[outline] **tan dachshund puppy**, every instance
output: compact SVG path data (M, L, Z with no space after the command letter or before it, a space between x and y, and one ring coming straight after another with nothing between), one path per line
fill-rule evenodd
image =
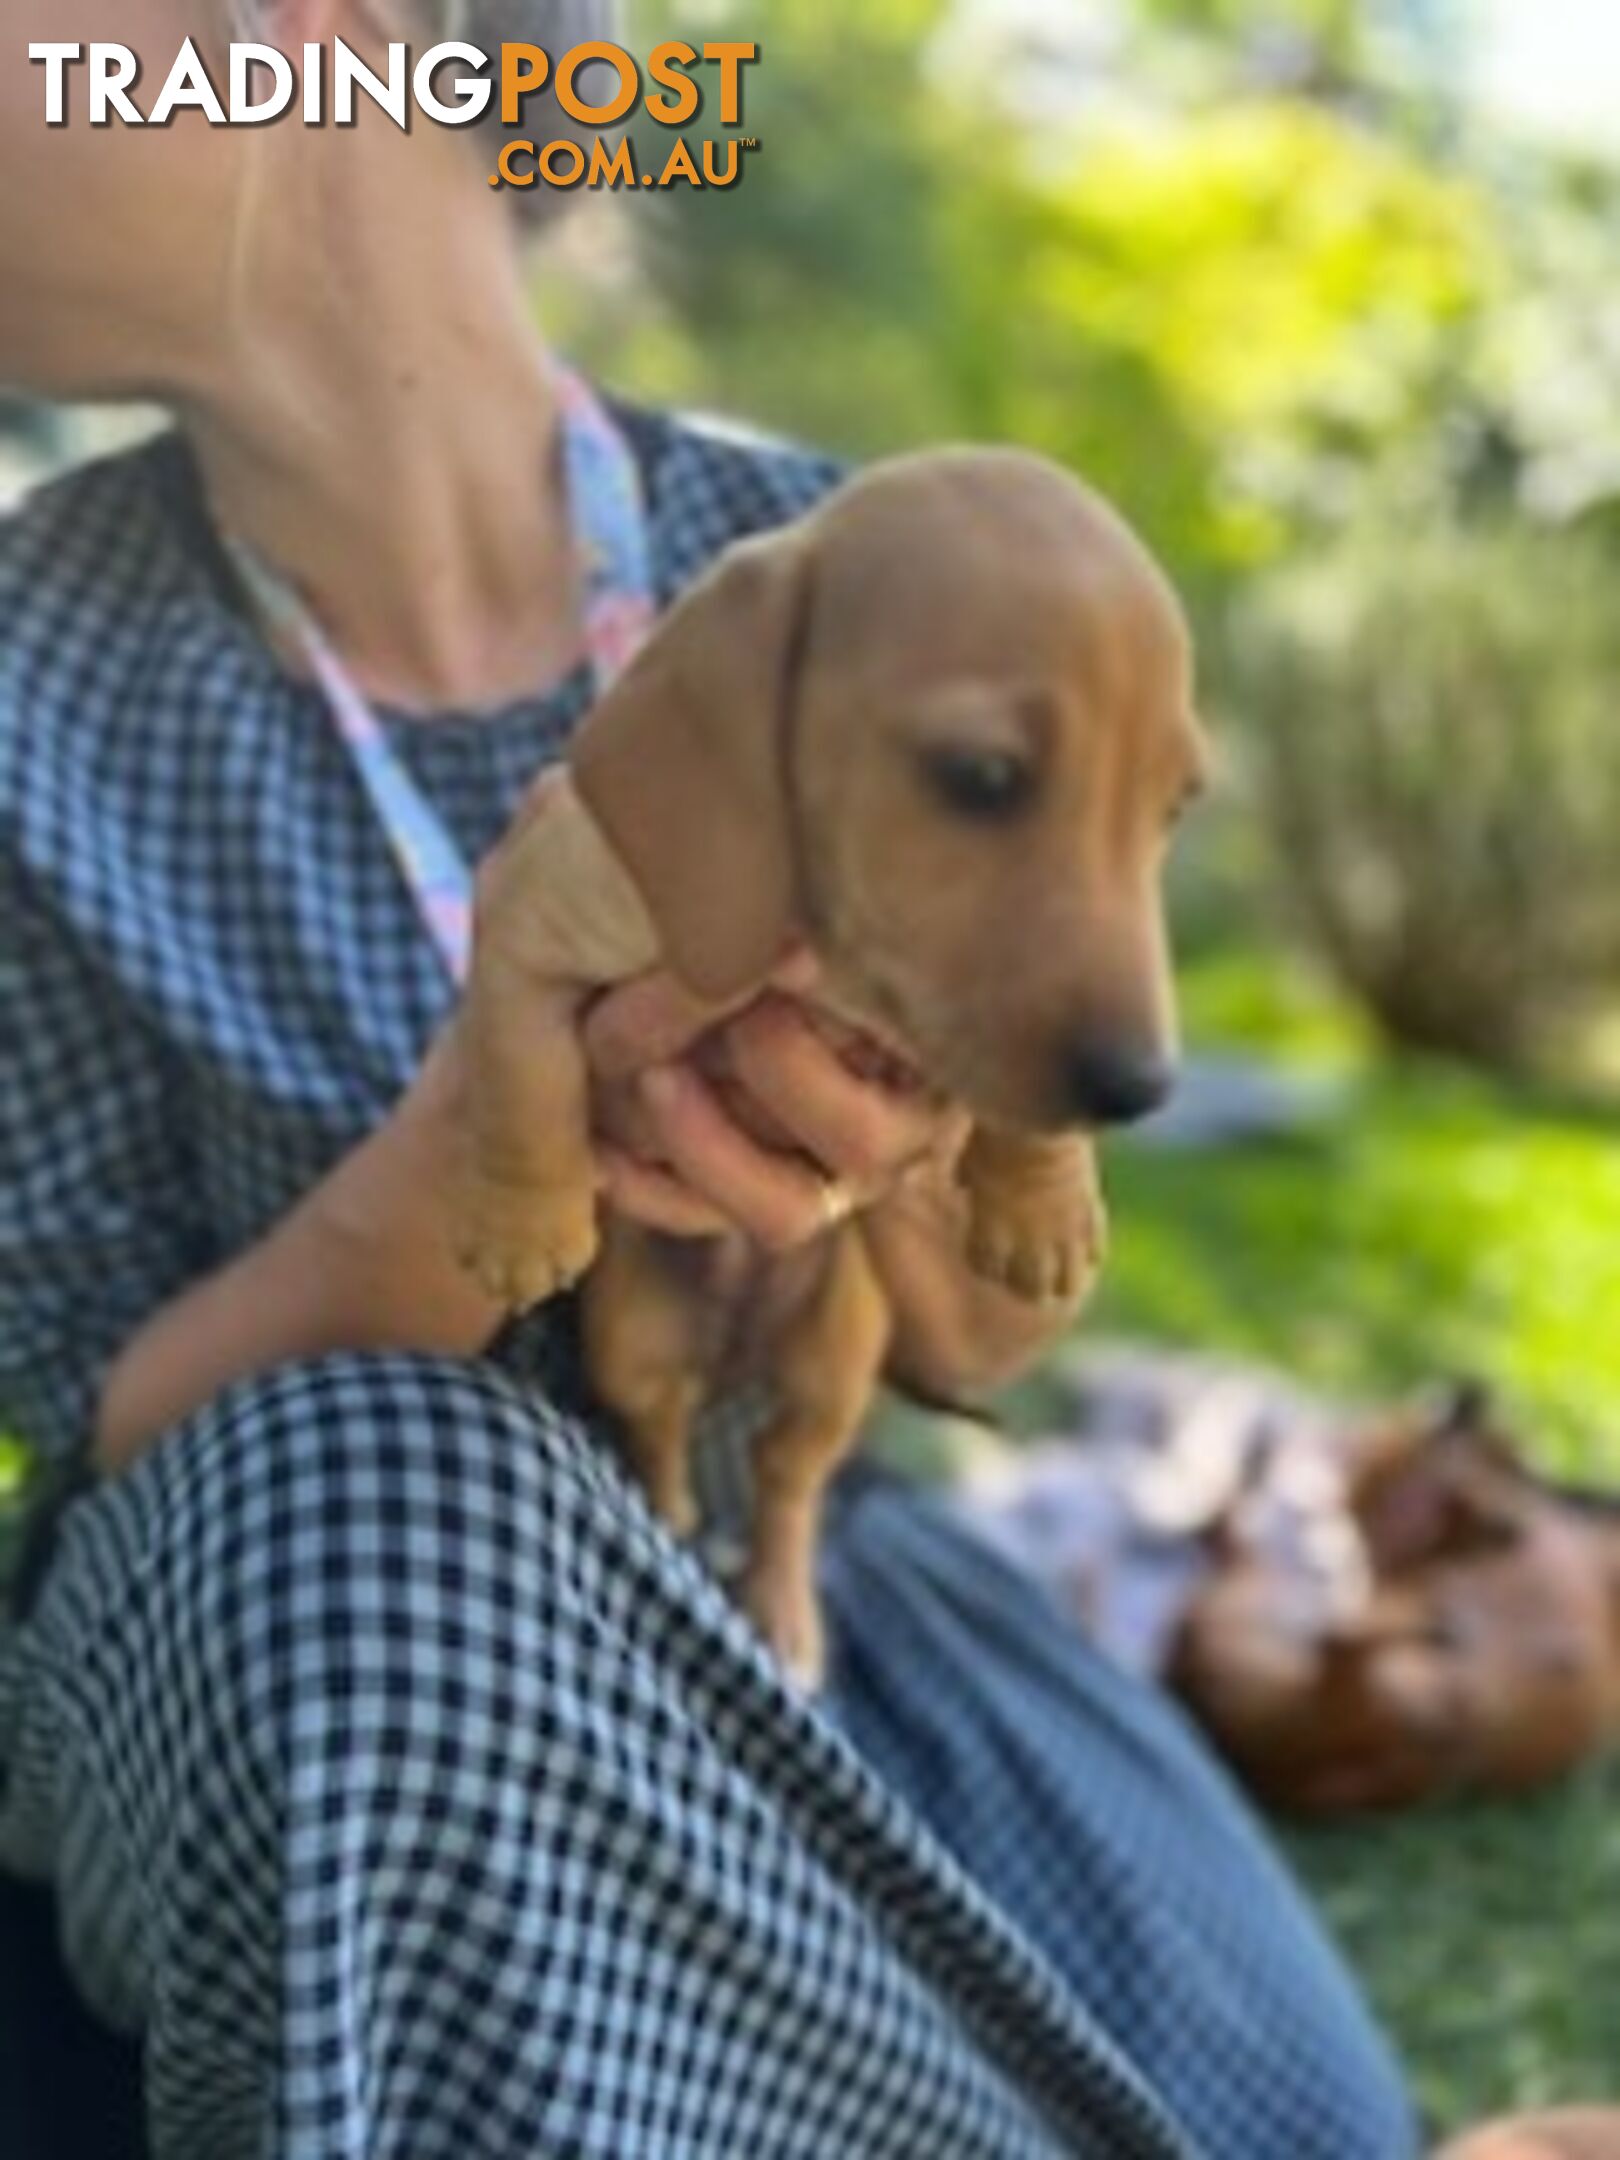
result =
M734 999L761 982L794 938L818 955L829 1016L845 1042L877 1047L977 1121L961 1163L972 1266L1031 1301L1073 1295L1095 1270L1102 1225L1087 1130L1147 1112L1169 1087L1176 1039L1159 876L1169 828L1202 772L1187 638L1173 593L1142 547L1104 503L1055 466L1018 452L958 450L893 461L856 478L793 528L734 547L674 609L575 738L568 786L542 795L481 876L467 1010L471 1154L462 1254L488 1288L516 1310L586 1275L583 1322L589 1380L619 1418L655 1505L677 1525L689 1514L686 1456L693 1414L720 1387L748 1375L770 1381L776 1408L759 1443L748 1607L792 1673L813 1682L822 1655L811 1573L821 1492L856 1434L890 1350L890 1316L857 1225L835 1224L813 1250L775 1259L723 1239L696 1247L597 1219L580 1014L591 994L661 963L703 998Z

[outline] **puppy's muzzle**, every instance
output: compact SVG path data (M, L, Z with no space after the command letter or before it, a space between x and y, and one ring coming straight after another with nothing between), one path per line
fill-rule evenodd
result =
M1116 1126L1138 1121L1164 1105L1171 1093L1177 1076L1174 1064L1162 1055L1097 1042L1094 1038L1083 1038L1069 1045L1063 1057L1063 1093L1073 1119L1087 1127Z

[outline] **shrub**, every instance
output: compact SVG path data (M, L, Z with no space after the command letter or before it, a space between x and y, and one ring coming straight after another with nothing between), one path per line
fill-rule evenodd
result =
M1319 952L1394 1041L1514 1071L1542 1064L1620 988L1620 908L1615 890L1620 816L1620 566L1595 536L1577 530L1451 525L1430 532L1367 528L1309 566L1270 577L1237 610L1224 640L1224 687L1247 748L1283 886Z

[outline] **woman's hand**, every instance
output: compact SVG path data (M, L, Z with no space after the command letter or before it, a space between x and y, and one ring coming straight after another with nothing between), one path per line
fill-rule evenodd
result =
M868 1247L894 1311L892 1368L922 1393L962 1400L1009 1381L1071 1324L1091 1284L1067 1300L1033 1304L978 1278L965 1258L967 1203L955 1170L970 1127L966 1115L920 1093L860 1078L821 1036L798 1001L815 988L814 963L802 955L784 963L764 995L729 1015L700 1005L668 974L651 974L603 999L586 1021L586 1048L597 1083L600 1157L609 1204L649 1227L691 1237L737 1228L771 1251L812 1241L846 1208L860 1209Z
M667 973L653 973L606 996L587 1017L584 1039L595 1080L601 1166L609 1205L651 1228L698 1238L732 1228L773 1253L805 1244L846 1214L873 1205L921 1162L953 1160L965 1133L964 1121L918 1089L859 1076L821 1034L800 1001L815 986L814 960L802 953L786 960L764 992L730 1013L700 1003Z

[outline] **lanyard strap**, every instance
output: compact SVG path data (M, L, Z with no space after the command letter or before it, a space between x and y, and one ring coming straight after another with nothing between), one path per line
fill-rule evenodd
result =
M244 543L231 541L232 560L268 626L299 646L349 755L413 902L454 984L465 982L472 952L472 868L389 742L386 732L301 597ZM625 436L586 382L570 369L556 368L566 503L580 557L587 651L596 697L604 694L649 636L656 616L650 533L639 468Z

